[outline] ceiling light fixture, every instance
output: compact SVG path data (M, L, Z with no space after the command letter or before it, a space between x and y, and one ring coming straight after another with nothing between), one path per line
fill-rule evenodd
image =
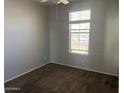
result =
M67 0L60 0L56 3L58 4L63 3L64 4L68 4L70 2Z
M70 2L67 0L56 0L57 5L58 4L62 4L60 3L64 4L68 4ZM44 3L50 1L48 0L42 0L39 2ZM52 2L52 0L51 1L52 3L56 3L54 2Z

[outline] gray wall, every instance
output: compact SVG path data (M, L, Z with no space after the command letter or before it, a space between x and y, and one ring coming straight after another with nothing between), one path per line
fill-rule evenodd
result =
M72 3L68 5L64 5L52 6L49 7L49 23L50 43L50 58L51 62L62 64L64 64L77 67L82 68L94 70L111 74L116 75L118 75L118 66L119 62L118 57L118 29L119 31L118 24L118 0L80 0L82 1ZM91 28L90 32L89 51L89 55L82 55L71 53L69 53L69 27L68 22L69 18L69 14L67 14L71 11L81 10L85 9L91 9Z
M120 73L118 72L119 66L119 11L118 11L119 9L118 2L119 4L118 0L109 0L108 3L111 4L107 6L107 12L106 23L105 42L105 59L106 69L111 71L112 72ZM111 69L108 68L112 67L111 68Z
M9 79L27 71L43 64L45 64L49 62L49 43L48 18L48 9L46 6L42 6L34 2L29 1L25 0L5 0L5 64L4 62L5 68L5 81Z

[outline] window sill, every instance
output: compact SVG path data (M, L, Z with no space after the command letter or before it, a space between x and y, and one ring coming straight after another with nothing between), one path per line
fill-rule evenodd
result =
M84 55L88 55L90 53L83 51L70 51L70 53L75 54Z

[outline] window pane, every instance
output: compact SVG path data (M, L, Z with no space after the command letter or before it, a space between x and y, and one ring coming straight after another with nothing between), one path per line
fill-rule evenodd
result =
M72 12L68 15L70 15L70 21L75 21L80 20L80 12L76 11L78 12Z
M80 29L80 25L78 24L70 24L70 29Z
M90 29L90 23L81 23L79 27L81 29Z
M83 35L81 32L80 37L80 41L89 41L89 33L85 34L87 33L83 33Z
M92 11L88 10L84 10L82 11L71 12L69 13L70 17L70 21L74 21L83 20L90 20L90 12Z
M88 41L80 41L80 50L87 51L88 51L88 45L89 47Z
M90 32L90 30L80 30L80 32Z
M80 33L81 34L75 34L71 33L71 49L78 50L88 51L89 41L89 33L85 34L84 32L84 34Z
M77 51L80 47L80 34L71 34L71 49L77 49Z
M78 24L70 24L70 29L90 29L90 23L80 23Z
M73 41L77 41L78 40L79 42L80 38L80 34L71 34L71 38Z
M88 51L89 41L89 33L87 34L80 34L80 50Z
M79 28L78 30L71 30L71 32L80 32Z
M80 16L80 20L90 20L90 10L84 10L86 11L81 11Z
M74 30L70 30L70 32L82 32L89 33L90 30L84 30L76 29L72 29Z

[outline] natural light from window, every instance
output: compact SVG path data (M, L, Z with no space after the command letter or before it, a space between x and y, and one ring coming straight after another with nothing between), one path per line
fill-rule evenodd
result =
M70 12L69 15L69 27L70 31L69 29L70 35L70 52L79 53L88 53L89 49L89 39L90 25L90 21L91 11L89 10L82 10L84 11L80 11Z

